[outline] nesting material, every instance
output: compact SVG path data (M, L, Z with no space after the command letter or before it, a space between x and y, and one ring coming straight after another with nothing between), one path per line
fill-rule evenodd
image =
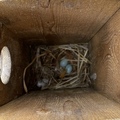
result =
M90 83L89 74L89 70L90 62L88 59L88 44L84 43L86 44L71 44L67 45L51 46L37 46L35 50L36 50L35 56L33 60L25 69L23 77L24 88L26 92L28 91L25 82L25 77L26 71L32 64L32 66L34 73L35 85L42 90L45 89L54 89L69 88L84 87L88 87Z

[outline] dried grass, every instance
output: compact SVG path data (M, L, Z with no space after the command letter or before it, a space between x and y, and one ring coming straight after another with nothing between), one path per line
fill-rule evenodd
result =
M35 72L35 76L36 82L39 81L44 82L42 81L44 78L48 80L48 81L45 85L40 88L43 89L56 89L67 88L84 87L88 87L90 83L89 74L89 65L91 64L87 57L88 55L88 49L87 44L70 44L68 45L51 46L47 47L43 46L38 46L37 48L35 57L29 65L25 68L23 76L23 85L26 92L28 92L27 85L26 87L25 77L27 69L28 69L32 64ZM67 59L70 64L72 65L73 69L71 73L69 74L66 73L64 69L60 67L60 62L62 58L63 58Z

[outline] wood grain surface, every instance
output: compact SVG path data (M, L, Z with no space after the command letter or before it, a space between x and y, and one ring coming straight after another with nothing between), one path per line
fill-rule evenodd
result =
M109 19L120 7L120 1L118 0L65 0L6 0L8 1L2 0L4 1L0 1L0 20L3 24L20 38L25 41L32 42L39 42L42 44L59 44L68 43L85 42L90 40L95 34Z
M25 95L1 107L0 108L0 120L120 120L120 104L116 103L116 102L109 99L110 97L120 103L120 9L120 0L53 0L4 0L0 2L0 22L6 28L3 32L0 28L0 51L3 46L7 45L10 49L13 62L12 67L12 73L11 78L9 84L4 85L0 82L0 105L4 104L9 101L15 98L23 93L22 80L23 71L29 59L28 59L26 47L22 42L32 43L39 43L48 45L53 44L75 43L82 42L87 42L91 40L90 45L91 45L90 52L92 62L91 69L91 74L96 73L97 79L93 82L95 89L101 92L108 97L108 99L95 91L88 88L84 89L63 90L53 91L35 91Z
M63 90L53 91L47 90L42 92L40 91L30 93L23 96L1 107L0 108L0 120L115 120L119 118L120 120L120 105L108 99L96 92L90 89L75 89L71 90Z
M91 52L92 64L92 73L97 73L97 79L98 80L94 81L95 87L97 90L103 91L101 92L104 93L108 96L119 102L120 102L120 9L109 21L95 36L92 40L91 48Z
M27 66L29 58L26 53L27 53L27 47L23 44L22 43L17 41L14 34L13 34L9 31L6 29L0 31L3 31L1 32L0 43L0 52L1 50L4 46L7 46L10 52L12 64L11 74L9 82L5 85L1 82L1 78L0 81L0 106L19 96L23 94L23 83L22 85L23 71L26 66Z

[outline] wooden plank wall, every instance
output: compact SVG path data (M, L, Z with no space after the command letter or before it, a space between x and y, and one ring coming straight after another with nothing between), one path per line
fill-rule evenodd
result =
M120 105L112 101L101 95L95 91L88 89L76 89L70 90L71 89L67 90L49 91L36 91L29 94L23 96L9 103L4 106L0 107L0 120L119 120L120 116Z
M90 40L95 34L109 19L120 7L120 1L118 0L7 0L9 1L2 0L4 1L0 1L0 20L4 23L6 27L14 33L20 38L25 41L32 42L36 42L40 41L42 45L43 44L59 44L68 43L85 42Z
M23 94L23 82L22 84L23 72L24 68L26 67L28 63L27 48L25 45L18 41L16 39L15 35L13 34L5 28L4 30L2 29L1 28L0 48L0 52L1 50L4 46L7 46L10 51L12 63L12 67L10 80L8 84L4 85L1 81L0 79L0 106L19 96Z
M91 50L92 66L92 74L95 73L97 74L97 78L94 82L94 85L96 89L100 91L106 95L119 102L120 102L120 9L109 21L93 38L91 44Z

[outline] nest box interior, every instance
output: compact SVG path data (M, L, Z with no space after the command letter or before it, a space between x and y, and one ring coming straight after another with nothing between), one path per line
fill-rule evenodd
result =
M111 120L115 119L116 120L120 119L120 51L120 0L74 0L9 0L11 1L4 0L0 0L0 52L1 50L0 59L0 119L3 120L25 120L36 120L40 119L45 120L89 120ZM34 79L34 76L31 77L32 71L30 67L26 74L25 79L26 84L30 90L26 93L23 79L23 75L26 67L31 63L34 54L32 54L35 47L43 45L48 47L49 46L54 46L76 44L85 44L88 43L88 49L89 51L88 58L91 63L89 66L89 76L91 84L86 87L79 87L68 89L51 89L42 90L30 89L31 86Z

